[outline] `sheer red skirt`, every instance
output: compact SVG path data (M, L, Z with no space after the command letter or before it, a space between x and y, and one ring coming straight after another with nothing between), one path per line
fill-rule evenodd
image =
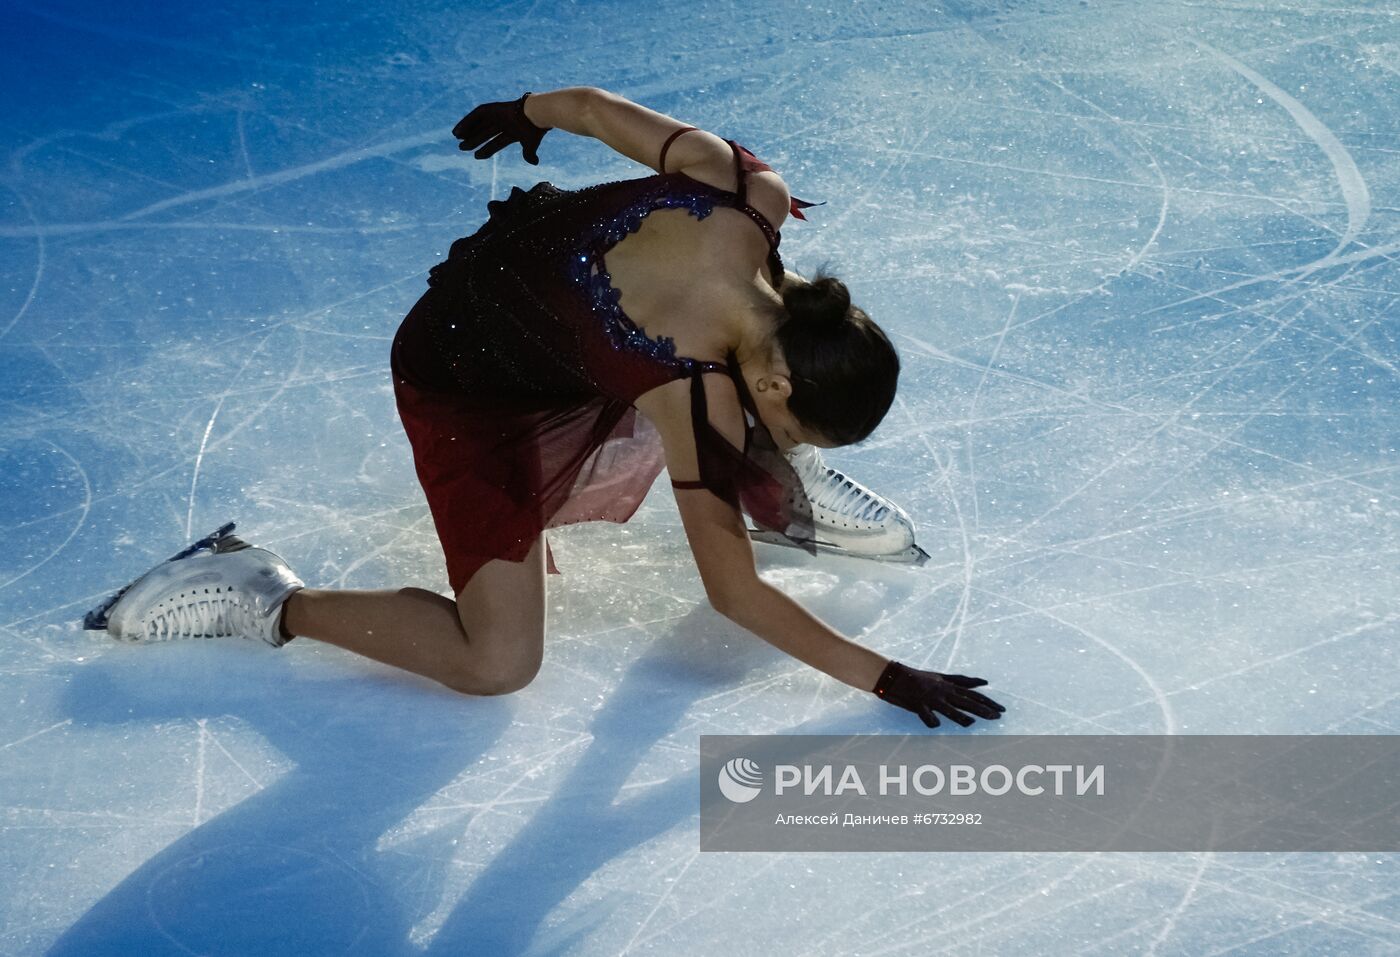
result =
M569 402L506 402L458 392L415 386L411 370L404 368L399 342L431 306L431 293L421 298L405 319L391 351L392 378L398 413L412 449L415 469L426 498L446 562L449 583L455 596L482 565L497 558L520 563L545 529L589 521L626 522L633 516L665 464L659 433L634 407L600 395ZM549 574L560 574L546 540L546 560Z

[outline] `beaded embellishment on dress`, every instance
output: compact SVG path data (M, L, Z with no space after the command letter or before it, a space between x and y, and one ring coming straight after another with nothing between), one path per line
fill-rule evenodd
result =
M619 210L614 216L600 222L584 240L585 251L571 257L570 266L571 280L585 289L595 312L604 320L604 327L614 347L642 352L661 362L676 365L684 360L675 353L674 337L666 336L651 337L628 316L620 305L620 294L612 285L611 276L602 263L606 253L627 236L639 230L647 215L658 209L685 209L699 221L713 213L716 199L698 192L677 194L662 183Z

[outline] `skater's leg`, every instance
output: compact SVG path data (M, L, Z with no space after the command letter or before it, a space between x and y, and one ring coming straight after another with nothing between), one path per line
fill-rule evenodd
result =
M525 687L541 668L546 624L546 537L540 533L522 562L491 560L475 572L457 594L456 607L460 622L470 645L486 664L473 664L472 681L479 671L489 683L503 684L507 691Z
M495 559L482 566L459 592L456 601L417 587L377 591L303 589L288 599L282 624L287 633L317 639L435 680L466 694L500 694L518 690L530 682L542 663L545 616L544 538L542 534L521 563Z
M404 588L393 590L333 590L305 588L288 598L281 626L287 634L320 640L374 659L440 681L450 677L468 647L452 600L424 589Z

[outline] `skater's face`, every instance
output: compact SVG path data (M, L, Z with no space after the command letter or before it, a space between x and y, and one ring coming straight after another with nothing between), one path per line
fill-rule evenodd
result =
M794 417L788 407L787 397L791 395L792 384L785 374L771 373L761 378L753 395L760 417L781 451L787 452L796 445L805 444L827 449L837 447L829 439L807 428Z

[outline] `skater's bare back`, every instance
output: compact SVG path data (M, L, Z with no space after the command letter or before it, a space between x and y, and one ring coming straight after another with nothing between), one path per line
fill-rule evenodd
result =
M651 338L668 337L674 339L677 355L723 362L727 353L759 337L773 322L764 307L781 301L775 289L781 279L770 274L766 264L769 246L750 218L730 207L716 207L709 217L698 219L684 209L659 209L648 215L637 232L625 237L602 258L626 315ZM759 209L778 218L777 210L787 205L786 192L765 191ZM710 175L704 182L716 182L720 177Z
M733 351L742 364L772 332L772 307L782 305L777 289L783 277L773 275L768 264L770 247L765 234L748 215L735 208L718 206L702 220L683 209L659 209L648 213L640 228L613 246L602 259L625 315L649 337L673 339L676 355L721 363ZM739 186L734 153L725 139L696 128L670 139L686 126L674 119L597 88L572 88L528 98L525 108L530 120L596 138L620 153L661 172L678 173L731 192ZM789 214L792 196L779 174L767 170L747 173L747 202L778 231ZM634 404L648 419L662 413L658 401L664 386L642 395ZM664 170L659 168L667 140Z

